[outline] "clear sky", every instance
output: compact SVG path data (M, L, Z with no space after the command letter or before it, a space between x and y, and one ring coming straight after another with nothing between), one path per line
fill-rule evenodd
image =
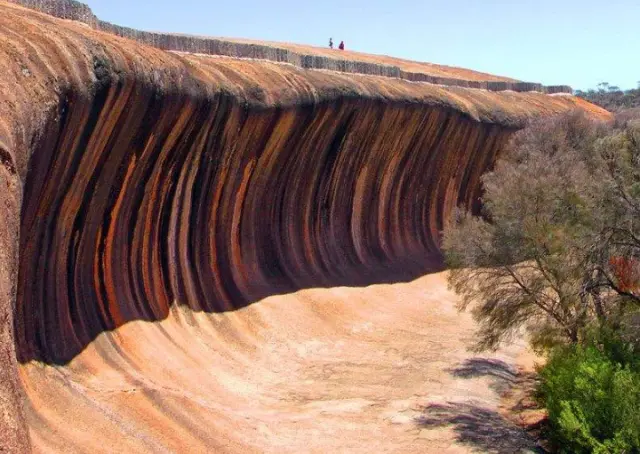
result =
M623 88L635 88L640 80L640 0L438 0L234 0L230 1L218 0L81 0L88 4L100 18L117 24L147 30L291 42L322 46L326 45L331 35L336 43L343 39L348 49L462 67L545 84L569 84L575 89L587 89L605 81Z

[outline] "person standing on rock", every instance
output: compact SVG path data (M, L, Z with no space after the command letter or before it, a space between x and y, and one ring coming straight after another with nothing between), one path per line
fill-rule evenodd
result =
M334 44L332 38L330 38L329 41L329 45L330 49L333 49L334 48Z
M344 41L341 41L340 45L339 43L339 48L340 50L344 50L345 48Z

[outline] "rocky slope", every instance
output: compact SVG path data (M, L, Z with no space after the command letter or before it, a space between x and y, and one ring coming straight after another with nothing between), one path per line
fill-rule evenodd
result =
M235 39L192 36L188 35L147 32L108 23L97 18L87 6L74 0L8 0L57 17L81 22L93 28L131 39L160 49L181 52L259 59L292 64L299 67L310 69L318 69L397 78L418 82L426 82L450 86L459 86L488 89L494 91L510 90L519 92L534 91L549 93L572 93L571 86L544 86L538 83L523 82L512 79L460 68L416 62L386 56L372 55L350 51L342 52L328 49L284 43L269 43Z
M537 443L505 415L501 395L517 381L520 367L530 366L532 357L522 341L491 355L474 355L465 349L473 342L475 325L468 314L459 314L454 307L456 297L447 291L443 274L432 274L407 283L379 284L366 287L307 289L291 294L275 295L233 312L210 314L173 306L167 319L160 322L135 321L100 335L64 368L32 362L20 366L20 375L28 396L25 409L34 452L79 453L110 452L322 453L331 452L463 453L480 452L506 453L532 452Z
M28 389L27 408L38 408L38 396L48 381L34 377L40 364L52 364L59 373L100 335L116 330L129 321L163 321L176 305L205 313L233 311L267 297L306 288L390 282L411 279L439 265L438 234L456 204L478 209L479 180L512 132L534 115L547 115L578 107L605 118L606 112L569 95L552 96L539 92L494 91L416 82L349 71L315 71L300 65L229 57L171 53L102 31L85 9L70 13L73 22L0 1L0 188L0 207L0 354L0 430L5 448L21 452L29 448L21 405L21 388ZM59 17L76 3L46 1L31 6L51 6ZM473 72L431 68L457 74L455 85L473 86L463 76ZM30 411L30 424L50 427ZM24 383L19 382L15 357L22 364ZM56 412L56 402L46 401L48 412ZM133 345L118 345L119 357ZM425 65L422 75L438 78ZM115 358L106 354L99 369ZM73 396L74 378L66 382Z

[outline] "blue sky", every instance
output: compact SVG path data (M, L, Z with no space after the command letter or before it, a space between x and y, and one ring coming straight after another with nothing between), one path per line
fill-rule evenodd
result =
M590 88L603 81L625 88L635 88L640 80L640 0L610 0L606 2L591 0L385 0L261 0L180 0L133 1L129 0L80 0L89 4L100 19L146 30L282 41L324 46L331 35L336 43L343 39L349 49L462 67L547 84L568 84L577 90Z

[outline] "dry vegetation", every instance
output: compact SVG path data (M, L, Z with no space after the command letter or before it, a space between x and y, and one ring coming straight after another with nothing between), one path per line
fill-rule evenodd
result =
M567 452L637 452L640 447L640 334L638 323L640 312L640 122L627 116L611 124L593 122L580 113L572 113L554 118L537 121L516 135L508 151L497 164L495 170L484 177L484 217L475 217L461 212L444 235L444 246L449 265L453 268L449 281L453 289L462 296L461 309L473 304L473 313L480 326L478 349L494 348L526 326L534 347L550 356L551 360L542 372L541 398L549 410L552 438Z

